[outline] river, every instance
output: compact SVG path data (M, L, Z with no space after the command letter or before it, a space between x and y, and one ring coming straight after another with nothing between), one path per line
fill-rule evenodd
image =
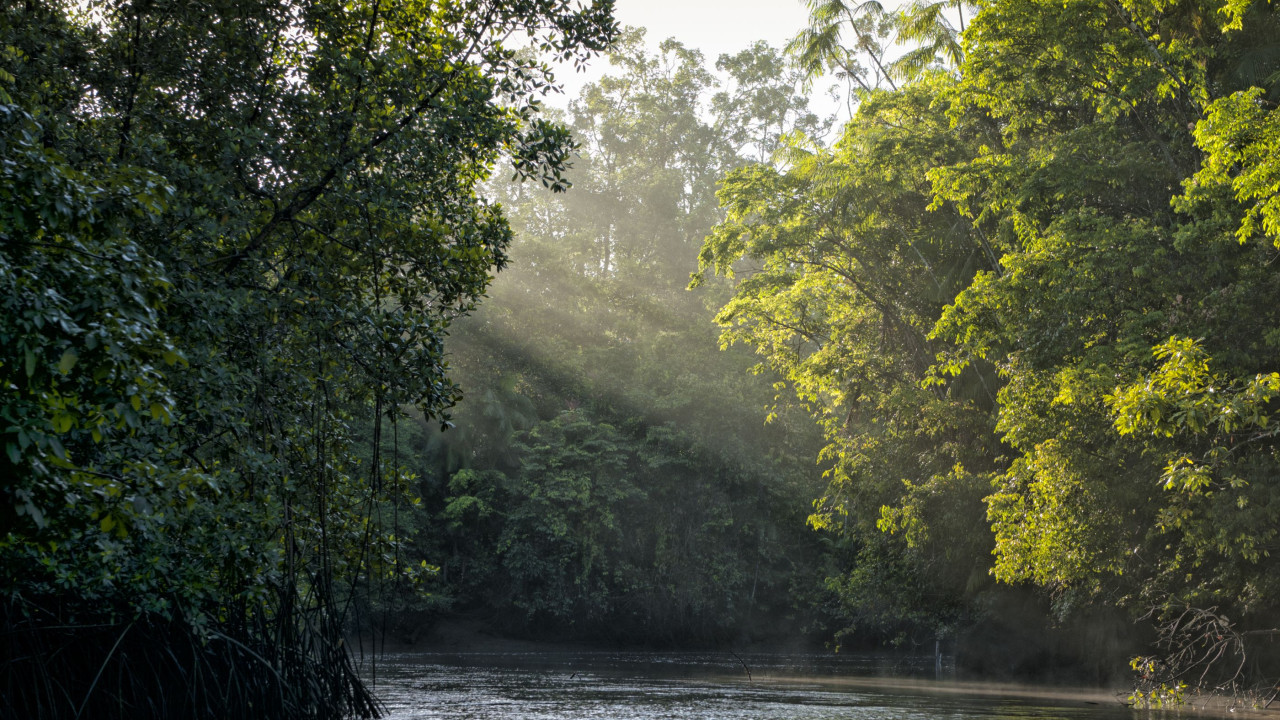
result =
M899 659L884 656L681 654L585 652L539 653L391 653L364 667L391 720L818 720L1130 720L1151 716L1127 709L1107 693L960 683L934 679L933 658Z

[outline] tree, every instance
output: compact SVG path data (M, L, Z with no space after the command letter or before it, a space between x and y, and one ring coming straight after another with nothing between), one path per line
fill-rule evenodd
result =
M788 44L787 50L811 79L827 72L834 72L838 78L846 82L851 90L850 96L869 93L887 84L890 89L896 90L895 74L891 72L886 54L892 45L893 19L876 0L849 3L845 0L813 0L807 3L810 9L810 24ZM852 35L852 42L843 41L846 32Z
M717 120L718 132L728 137L734 156L758 163L768 163L782 146L786 137L792 134L802 134L809 137L822 137L829 131L833 118L821 120L807 109L807 102L797 94L804 84L804 72L792 64L784 54L759 41L747 49L732 55L723 55L716 62L717 69L728 74L729 88L716 93L712 100L712 109Z
M966 9L972 12L973 4L960 0L941 0L934 2L916 0L900 11L896 21L899 43L915 45L894 61L891 68L894 73L905 79L914 78L927 69L936 65L958 68L963 61L964 52L961 42L961 36L965 30ZM950 15L954 14L954 25Z
M476 186L505 154L518 173L563 190L569 133L539 117L538 98L553 80L547 66L508 42L527 35L540 57L585 60L615 34L608 2L580 9L565 2L411 4L226 1L214 5L25 3L7 6L0 17L0 47L5 47L4 170L0 280L6 289L2 360L6 531L0 553L5 570L6 714L89 712L100 705L187 715L369 715L375 706L355 674L341 636L355 578L396 572L398 539L375 508L404 502L408 479L375 441L369 463L352 462L353 418L395 416L406 403L440 416L457 397L445 374L442 338L451 319L471 309L504 257L511 233L497 206L480 198Z
M999 394L999 430L1015 452L988 501L996 542L996 576L1051 587L1062 601L1114 600L1149 615L1168 632L1170 668L1188 646L1177 617L1223 617L1246 634L1269 629L1277 591L1271 559L1275 453L1268 430L1275 318L1268 299L1276 290L1269 249L1251 239L1270 196L1256 191L1251 174L1270 172L1263 157L1230 154L1255 139L1266 144L1263 114L1248 110L1242 117L1227 108L1267 91L1257 88L1236 93L1242 75L1230 69L1257 47L1259 27L1271 27L1273 11L1263 7L1184 3L1157 13L1126 3L1006 3L983 10L967 35L968 50L958 107L988 113L1000 126L1002 141L973 160L936 171L931 175L939 195L978 218L997 222L1003 250L1000 271L980 274L941 318L934 335L956 342L962 357L994 361L1007 382ZM1218 667L1198 675L1207 687L1244 681ZM1249 140L1228 150L1216 133L1249 128Z
M1080 608L1117 603L1153 620L1164 640L1163 677L1197 671L1207 687L1241 687L1244 647L1274 633L1274 433L1271 427L1277 380L1274 365L1274 192L1275 12L1268 4L1179 3L1156 9L1119 1L1066 3L1012 1L984 4L964 34L962 63L954 79L928 72L890 93L864 88L863 105L833 152L797 147L787 169L755 166L731 174L721 196L730 213L703 246L703 270L749 269L720 315L728 339L748 342L786 375L824 423L836 465L823 523L883 548L867 527L902 534L913 553L919 537L970 538L963 556L973 559L984 531L969 504L983 495L994 542L996 580L1047 589L1061 618ZM874 5L862 17L837 3L816 13L803 60L849 21L865 34ZM1227 640L1205 644L1197 633L1217 631ZM898 569L873 552L863 564ZM886 582L910 588L913 584L886 570ZM856 605L872 595L848 587ZM855 564L851 580L873 572Z
M910 582L933 587L893 609L901 617L914 615L920 623L908 631L941 632L958 618L958 601L985 571L983 527L974 523L983 484L998 467L999 448L990 424L994 387L986 371L975 370L953 380L932 371L936 355L945 348L927 337L943 306L979 268L990 266L984 238L950 206L931 212L932 195L923 175L933 166L965 158L984 129L968 117L953 128L937 103L952 87L947 77L934 73L894 93L870 93L832 151L792 147L790 165L781 170L765 165L747 166L728 175L719 194L729 214L705 241L695 284L712 271L740 279L718 316L724 342L748 344L781 376L823 427L830 484L810 524L833 531L864 547L866 563L838 582L854 616L875 617L877 626L897 626L886 611L869 607L877 584ZM922 596L948 597L921 614ZM902 533L887 550L881 529ZM872 571L876 566L893 569L884 577Z
M974 4L964 0L914 1L894 13L887 12L882 3L875 0L853 3L842 0L808 0L810 23L790 42L787 49L810 82L828 72L833 72L850 86L849 102L885 87L896 92L900 83L910 82L929 70L958 67L964 58L961 36L965 29L965 10L972 12Z

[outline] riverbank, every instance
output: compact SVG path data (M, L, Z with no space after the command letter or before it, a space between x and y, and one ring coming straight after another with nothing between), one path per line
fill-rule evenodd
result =
M608 651L639 650L665 651L672 650L671 643L644 645L614 643L606 641L571 638L543 637L532 638L504 635L485 620L461 617L446 617L404 632L396 633L388 632L385 637L373 637L367 634L362 637L353 636L348 639L354 648L363 640L365 647L375 646L380 650L388 652L416 652L421 651L493 653L527 653L573 651ZM797 653L822 651L825 647L820 643L798 639L791 641L747 641L716 645L681 645L673 649L693 651L718 650L742 653Z
M1130 689L1073 687L1026 683L1014 683L973 680L870 677L807 678L777 678L761 677L757 682L785 685L799 680L840 690L873 690L899 693L1004 698L1061 703L1075 703L1103 707L1131 707ZM1274 720L1280 717L1280 698L1268 708L1252 707L1242 700L1222 695L1192 695L1182 704L1156 708L1133 708L1135 712L1191 714L1198 717L1254 718Z
M480 620L461 618L444 618L406 632L356 636L348 637L352 647L375 647L382 652L456 652L479 653L532 653L566 651L582 651L616 649L616 647L576 640L514 638L497 633L489 623Z

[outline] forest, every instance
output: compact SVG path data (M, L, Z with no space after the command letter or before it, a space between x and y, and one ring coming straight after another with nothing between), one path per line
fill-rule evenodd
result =
M15 0L0 15L0 717L373 718L379 701L361 674L356 646L425 643L441 623L466 621L501 637L653 648L816 648L949 653L967 676L1127 684L1139 698L1199 691L1274 700L1280 665L1280 323L1280 17L1270 0L914 0L899 7L847 0L808 0L809 21L785 48L760 42L717 58L616 22L611 0L111 0ZM606 72L561 104L556 76L591 63ZM824 117L812 100L833 82L849 118Z

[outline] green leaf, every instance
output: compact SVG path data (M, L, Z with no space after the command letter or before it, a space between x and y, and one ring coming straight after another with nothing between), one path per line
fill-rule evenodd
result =
M64 352L59 361L58 365L58 369L61 374L66 375L69 373L78 361L78 355L74 349L69 349Z

